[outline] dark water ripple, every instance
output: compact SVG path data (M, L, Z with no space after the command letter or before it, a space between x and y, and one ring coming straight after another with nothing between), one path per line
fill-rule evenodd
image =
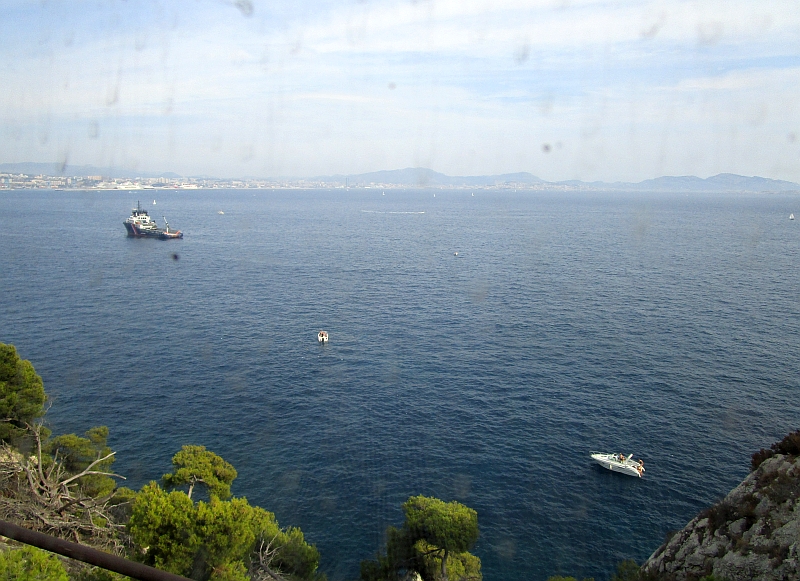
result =
M122 227L136 192L0 192L0 341L14 343L40 372L54 404L47 417L56 431L80 431L105 423L120 457L116 466L134 488L163 474L182 443L206 444L240 470L233 491L276 513L282 524L299 526L322 551L322 567L332 580L357 578L359 561L379 550L386 525L401 522L400 503L418 493L461 501L478 510L482 534L477 549L487 579L543 579L554 573L607 579L618 560L646 558L666 536L737 483L747 472L750 453L798 427L798 229L787 215L800 209L795 195L721 196L467 192L377 192L157 191L152 213L186 230L183 241L129 240ZM624 478L589 465L587 453L594 449L633 452L647 459L646 479ZM321 348L313 338L320 327L330 331L331 343Z

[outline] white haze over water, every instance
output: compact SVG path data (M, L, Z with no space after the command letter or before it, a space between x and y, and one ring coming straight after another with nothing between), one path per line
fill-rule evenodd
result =
M796 1L502 1L457 0L288 2L290 1L180 1L40 2L5 1L0 7L4 28L0 48L0 162L54 162L220 176L308 176L424 166L453 176L527 171L551 181L568 179L637 181L662 175L712 175L725 172L800 181L800 117L797 106L800 83L800 12Z

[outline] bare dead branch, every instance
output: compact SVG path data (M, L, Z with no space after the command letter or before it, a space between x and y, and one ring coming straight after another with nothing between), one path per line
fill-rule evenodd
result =
M75 475L62 481L61 484L66 485L84 476L92 474L98 474L120 478L124 479L124 477L115 474L98 471L91 471L92 468L98 464L108 459L116 454L116 452L111 452L111 453L94 461L85 469L82 472Z
M98 465L112 458L114 454L101 455L85 469L77 474L68 474L57 451L45 466L43 455L42 426L38 425L26 425L29 432L36 443L33 455L27 458L4 444L0 445L0 519L18 523L35 530L78 542L87 542L99 548L120 554L127 539L123 532L124 526L116 523L110 512L109 502L115 493L98 498L87 497L82 493L77 481L84 476L97 475L125 479L121 475L96 469Z
M257 559L257 564L254 559L251 565L250 575L253 581L265 581L270 578L276 581L286 581L280 574L280 572L272 569L272 562L282 547L272 547L278 535L277 534L267 542L262 538L259 542L259 546L254 552Z

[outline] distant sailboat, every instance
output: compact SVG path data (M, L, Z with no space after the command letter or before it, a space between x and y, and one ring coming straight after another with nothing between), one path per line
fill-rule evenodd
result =
M156 205L156 200L153 200L153 205Z
M792 214L794 213L790 214L789 218L790 220L794 220L795 218L794 219L794 214Z

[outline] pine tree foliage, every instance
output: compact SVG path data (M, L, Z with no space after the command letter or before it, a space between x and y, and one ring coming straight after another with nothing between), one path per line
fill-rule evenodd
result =
M422 496L416 496L408 499L403 505L405 520L403 527L399 529L390 526L387 532L386 552L373 561L361 561L361 581L395 581L416 572L426 581L478 581L482 580L480 559L469 552L477 541L479 532L476 511L457 502L445 502L439 499Z
M230 486L238 474L233 466L203 446L184 446L172 459L174 470L163 478L170 487L187 487L187 492L164 490L154 481L137 492L116 486L114 478L123 478L110 472L115 453L106 445L110 430L103 426L90 429L82 436L67 434L50 438L50 431L35 420L43 415L46 398L41 379L28 361L21 360L13 346L0 344L0 518L48 534L89 545L120 555L131 556L155 567L202 581L265 581L322 580L325 576L318 573L319 551L307 542L299 528L281 529L272 513L249 504L245 498L230 498ZM8 579L68 581L57 559L52 565L47 554L30 550L0 551L0 581ZM121 581L120 576L98 568L75 566L76 581ZM190 496L199 484L206 490L208 500L196 502ZM22 576L33 570L34 577Z
M30 361L20 359L14 346L0 343L0 421L0 440L11 442L26 435L26 425L43 415L46 398L41 377L37 375Z
M85 433L86 437L80 437L74 434L67 434L54 437L47 443L46 448L51 460L60 462L67 473L76 474L84 470L93 463L95 470L103 472L110 472L111 466L115 460L111 449L106 445L109 432L107 426L100 426L91 429ZM114 490L116 484L113 478L102 474L91 474L81 477L77 482L84 495L96 498L111 494ZM100 458L106 458L99 462L95 462Z
M0 551L0 581L68 581L68 576L64 567L57 557L51 553L32 547L25 547L17 549L8 549Z
M190 445L184 445L181 450L173 456L172 463L175 468L173 472L163 475L163 483L169 487L177 487L188 485L188 495L190 499L194 488L198 484L205 485L210 496L215 496L223 500L230 497L230 487L233 481L237 476L237 472L233 466L216 454L207 450L204 446Z
M208 502L194 502L182 491L167 492L153 481L137 494L128 526L128 531L135 544L142 549L138 557L144 563L167 571L201 580L222 579L238 580L243 571L257 578L261 571L276 579L285 576L301 579L316 579L319 555L315 547L307 544L300 529L281 530L273 513L250 505L245 498L234 498L225 502L213 494ZM260 549L269 545L268 559L262 560Z

